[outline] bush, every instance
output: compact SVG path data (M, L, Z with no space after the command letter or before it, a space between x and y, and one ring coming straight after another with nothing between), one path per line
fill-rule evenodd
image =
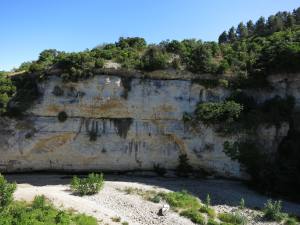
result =
M102 188L104 184L104 181L103 174L98 174L90 173L87 178L85 178L81 179L76 176L74 176L71 182L71 189L74 193L78 193L80 196L87 195L92 195L98 193Z
M191 165L190 165L188 161L189 161L189 160L186 154L183 154L179 155L179 163L176 169L176 174L179 176L188 176L189 173L193 171L193 169Z
M185 210L180 213L180 216L183 216L190 219L193 222L197 224L205 225L206 224L204 216L195 209L187 209L189 210Z
M10 183L5 179L3 175L0 174L0 210L1 210L9 205L13 200L13 194L16 189L16 184L14 183Z
M45 209L47 205L45 196L43 195L39 196L36 196L33 201L31 207L34 209Z
M173 192L167 193L164 195L164 199L170 204L170 206L178 208L199 208L200 206L200 202L197 198L185 191L180 191L182 192Z
M19 225L78 225L97 225L98 223L96 219L92 217L81 214L75 214L68 212L64 211L60 211L54 208L52 204L46 200L44 196L36 196L34 200L30 205L24 202L19 202L15 201L5 210L0 211L0 225L10 225L14 224Z
M239 118L240 115L243 109L243 106L233 101L224 101L226 102L214 103L213 102L203 103L198 105L196 110L196 114L197 118L205 123L214 123L231 122Z
M229 223L237 225L246 225L248 223L247 218L240 213L238 212L234 212L236 213L223 213L219 214L219 218L222 222Z
M145 53L141 59L141 68L148 71L152 71L166 68L168 63L168 55L159 48L160 47L152 46L154 47L150 47Z
M16 88L13 84L10 78L6 78L4 75L0 74L0 114L5 113L7 110L7 105L10 100L14 94L16 90Z
M264 217L268 220L281 222L286 216L287 215L281 212L282 206L282 205L281 201L276 201L268 200L264 207L263 211L264 213Z

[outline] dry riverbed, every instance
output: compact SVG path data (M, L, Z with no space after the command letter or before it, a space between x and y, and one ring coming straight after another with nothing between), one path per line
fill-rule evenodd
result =
M165 216L159 216L158 212L163 203L155 203L145 200L142 196L135 193L129 193L123 190L130 189L138 189L144 191L166 192L186 190L192 194L204 200L208 193L211 197L212 206L218 212L226 212L236 210L241 198L245 198L246 207L251 208L243 211L250 218L250 224L277 224L261 221L259 211L251 210L254 208L262 208L268 197L259 194L249 189L241 183L237 181L221 180L211 180L189 179L150 177L118 176L107 176L103 190L98 195L81 197L71 194L68 183L69 184L71 176L65 175L33 174L18 174L5 176L11 181L16 181L18 185L15 195L15 200L23 200L30 201L37 195L44 195L53 202L55 206L67 209L71 209L80 213L84 213L96 217L103 224L118 224L141 225L161 224L166 225L188 225L193 224L190 220L179 216L178 213L171 211ZM300 216L300 204L283 201L283 207L286 212Z

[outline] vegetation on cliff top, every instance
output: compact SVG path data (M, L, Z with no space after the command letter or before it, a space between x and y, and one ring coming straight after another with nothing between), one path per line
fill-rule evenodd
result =
M181 41L173 40L162 41L158 44L147 44L143 38L136 37L120 38L117 42L113 43L100 45L90 50L69 53L52 49L41 52L38 60L24 63L15 71L24 72L26 76L33 75L35 80L44 78L54 71L58 72L64 80L79 81L102 71L105 64L110 61L119 63L123 70L139 70L143 72L172 68L179 70L192 72L192 79L198 80L204 78L201 74L209 73L215 75L216 80L223 76L222 83L226 82L226 86L237 88L246 87L260 87L266 84L266 76L275 73L294 73L300 71L300 7L292 12L279 12L266 20L262 17L255 22L248 21L246 25L240 23L236 28L232 27L228 32L224 31L219 38L219 43L213 42L205 42L194 39L186 39ZM0 113L4 113L8 102L17 86L18 111L24 111L28 105L26 99L34 99L37 94L32 82L27 80L27 85L18 85L20 78L13 78L13 82L2 73L0 79ZM168 74L162 77L168 79Z
M190 71L196 74L210 73L213 74L235 74L243 77L260 76L264 76L272 73L283 72L298 72L300 68L299 60L300 56L300 7L292 12L280 12L271 16L266 20L262 17L258 19L255 23L249 20L245 26L242 22L236 28L232 27L228 32L224 31L219 38L219 43L213 42L204 42L200 40L192 39L186 39L181 41L173 40L162 41L161 43L148 45L144 39L139 37L125 38L121 37L117 42L113 43L100 45L91 50L75 53L67 53L52 49L41 52L38 60L23 63L16 71L28 71L32 73L37 73L45 75L50 69L59 69L63 71L62 75L65 79L78 80L92 75L95 69L103 67L105 61L110 60L120 63L123 68L150 71L172 67L176 69L182 69Z

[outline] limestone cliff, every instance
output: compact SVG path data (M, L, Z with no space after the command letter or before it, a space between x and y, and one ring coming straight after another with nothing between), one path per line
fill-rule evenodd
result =
M213 128L202 124L195 126L187 126L182 120L183 112L194 112L197 102L216 101L224 100L230 93L228 90L220 87L208 89L189 80L169 80L130 78L108 75L98 75L80 82L63 82L58 76L51 76L45 81L38 84L42 96L27 112L27 117L21 120L2 118L0 124L2 128L0 132L0 171L12 172L19 171L44 170L64 170L73 171L96 170L124 171L131 170L152 170L155 163L170 170L176 168L179 154L187 154L191 164L196 169L200 169L226 177L245 178L244 173L238 162L231 160L223 151L223 143L227 140L235 140L240 134L228 137L219 135ZM281 140L287 133L289 128L286 123L279 127L259 127L260 141L271 151L277 147ZM288 81L283 79L284 85L274 78L274 86L277 90L251 93L259 99L269 98L275 94L286 95L289 90L296 98L296 105L299 106L299 89L286 87ZM65 113L62 121L58 119L60 113Z

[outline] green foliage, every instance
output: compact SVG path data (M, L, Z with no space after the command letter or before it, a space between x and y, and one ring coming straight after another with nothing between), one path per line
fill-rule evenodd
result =
M10 100L14 94L16 90L16 88L13 84L10 78L6 77L5 74L1 74L0 72L0 115L6 112L7 110L7 105Z
M207 222L207 225L219 225L219 222L218 222L211 218L209 218Z
M77 193L82 196L85 195L92 195L97 193L103 188L104 182L103 174L100 174L90 173L87 178L83 178L81 179L76 176L74 176L71 182L71 190L75 193Z
M161 200L161 196L160 195L156 195L153 197L149 198L149 202L150 201L154 203L159 203Z
M287 218L284 222L284 225L299 225L299 222L296 218L291 217Z
M164 195L164 199L170 204L170 206L177 208L199 208L200 206L200 202L197 198L185 191L180 191L182 192L171 192L167 193Z
M195 111L197 119L204 122L205 123L218 123L226 121L227 122L232 122L237 119L238 119L243 109L243 106L233 101L226 101L222 102L216 103L211 102L198 104L196 111Z
M207 203L206 205L202 205L199 210L200 212L205 213L210 217L214 218L214 216L215 218L217 214L215 210L212 208L208 206L207 207Z
M207 222L207 225L219 225L219 223L213 219L211 218L209 218Z
M209 194L207 194L205 204L207 208L211 205L211 199Z
M240 202L239 207L241 210L245 208L245 202L244 198L241 198Z
M148 71L152 71L161 69L165 69L167 67L169 58L166 52L162 51L164 50L156 46L151 46L153 47L149 47L141 59L141 68Z
M246 225L248 222L247 218L245 216L238 212L234 212L236 213L222 213L218 215L219 218L222 222L229 223L236 225Z
M180 214L180 215L190 219L193 222L197 224L204 225L206 224L204 216L198 211L194 209L189 209L182 211Z
M146 48L147 44L144 38L136 37L131 37L123 38L125 37L120 37L118 43L117 41L116 46L121 48L122 49L128 48L132 48L141 50L145 48Z
M75 214L68 212L64 211L60 211L54 208L52 204L46 200L44 196L36 196L34 200L30 205L24 202L14 202L5 210L0 211L0 225L8 225L17 224L23 225L27 224L34 225L97 225L98 223L96 219L92 217L81 214Z
M0 210L2 210L10 204L13 200L13 194L16 188L16 184L14 183L10 183L5 179L3 175L0 174Z
M21 116L25 113L27 109L31 107L32 103L36 100L37 100L40 95L38 90L37 81L38 80L33 77L25 74L26 75L12 77L12 80L13 84L16 88L16 94L12 97L11 102L13 104L9 104L8 108L7 109L7 113L12 116Z
M190 165L188 161L189 161L189 160L186 154L182 154L180 155L179 156L179 163L177 167L176 168L176 174L179 176L188 176L193 170L192 166Z
M210 48L205 45L198 45L191 53L191 55L187 65L187 68L191 71L197 73L214 73L216 72L216 68L213 63L212 60L212 53Z
M264 213L264 217L268 220L280 222L287 216L286 214L281 212L282 206L282 202L280 201L276 201L268 200L264 207L263 211Z

